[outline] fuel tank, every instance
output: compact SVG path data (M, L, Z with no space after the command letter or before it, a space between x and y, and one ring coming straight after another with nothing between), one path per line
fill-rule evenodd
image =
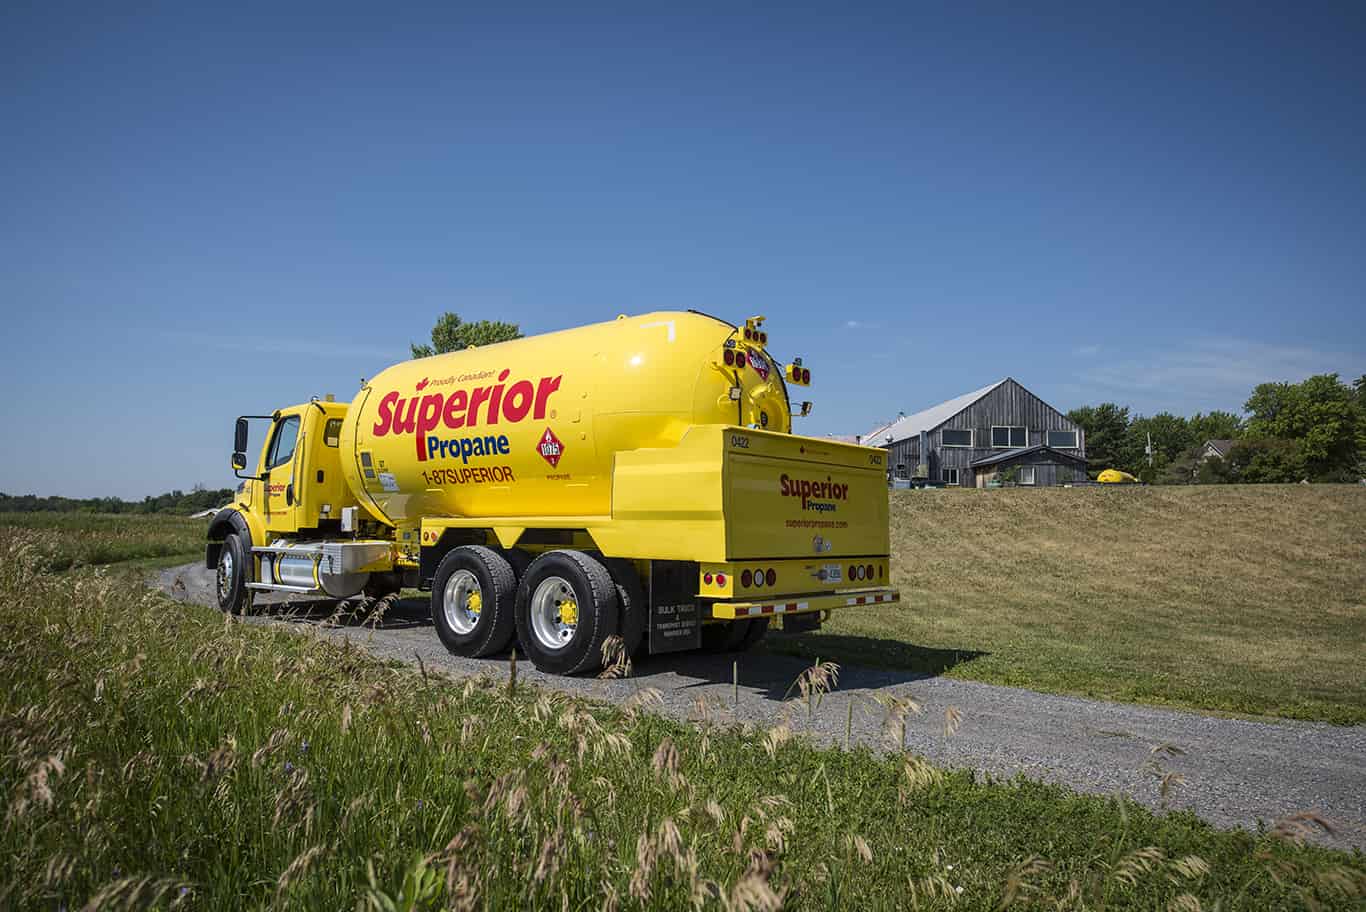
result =
M623 451L676 446L688 428L698 425L739 425L790 434L792 417L782 368L758 342L746 340L744 329L697 312L657 312L396 364L369 381L351 404L341 432L342 468L350 487L379 519L394 525L423 516L554 517L604 516L610 513L615 455Z

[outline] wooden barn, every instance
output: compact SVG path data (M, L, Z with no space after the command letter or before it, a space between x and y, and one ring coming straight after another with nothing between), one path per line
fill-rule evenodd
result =
M889 452L888 466L894 482L959 486L985 486L993 481L1005 479L1020 485L1048 486L1087 480L1084 431L1058 411L1011 378L1005 379L882 426L858 438L860 443L885 447Z

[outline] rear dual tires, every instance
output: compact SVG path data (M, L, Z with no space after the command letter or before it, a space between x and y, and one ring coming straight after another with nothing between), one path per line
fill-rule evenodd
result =
M504 556L486 547L469 545L454 548L441 560L434 577L431 602L433 622L441 642L453 654L465 657L484 657L505 650L516 632L516 623L514 614L517 584L512 566Z
M555 674L571 674L597 669L602 663L602 647L607 638L619 632L621 600L617 592L631 589L630 579L623 582L621 591L604 565L584 552L568 550L549 551L534 559L519 549L501 552L480 545L455 547L442 560L432 581L432 616L439 638L451 653L465 657L486 657L506 650L516 636L521 649L539 670ZM643 607L643 595L635 604Z
M580 550L556 550L543 553L528 566L517 589L516 606L516 624L518 639L524 651L540 671L556 674L571 674L593 670L602 665L602 647L608 637L618 634L620 625L620 604L617 587L606 566Z

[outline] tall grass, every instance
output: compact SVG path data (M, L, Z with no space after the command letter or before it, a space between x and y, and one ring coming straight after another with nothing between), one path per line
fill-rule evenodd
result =
M817 749L792 737L778 719L768 732L742 732L712 719L685 726L647 713L657 695L645 689L621 707L605 707L491 678L453 680L378 661L347 645L271 626L251 625L139 589L111 574L57 575L39 570L29 532L0 538L0 595L11 616L0 632L0 767L6 810L0 837L0 908L167 907L652 909L1003 908L1109 909L1351 907L1366 891L1364 858L1296 844L1292 827L1281 833L1221 832L1183 812L1157 817L1124 798L1099 799L1024 780L991 783L968 772L944 772L899 749L888 754ZM819 694L834 678L827 665L798 683L793 712L819 712Z
M75 566L101 566L132 560L184 556L187 561L203 554L208 520L159 515L86 514L79 513L0 513L0 540L22 540L39 568L59 572Z

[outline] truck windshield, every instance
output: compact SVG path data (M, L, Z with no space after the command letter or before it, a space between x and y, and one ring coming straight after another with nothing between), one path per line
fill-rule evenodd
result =
M273 469L290 461L294 453L299 427L299 416L290 416L283 419L277 427L270 449L266 469Z

